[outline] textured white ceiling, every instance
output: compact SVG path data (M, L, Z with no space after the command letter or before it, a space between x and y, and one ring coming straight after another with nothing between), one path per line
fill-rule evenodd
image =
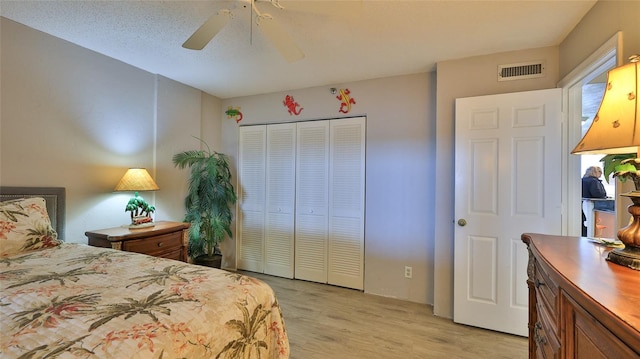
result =
M597 0L513 1L404 1L356 0L355 12L350 1L279 0L285 10L279 10L268 4L259 4L262 11L271 14L291 35L307 57L294 63L287 63L265 39L252 21L249 0L227 1L15 1L0 0L0 15L7 18L143 69L189 85L221 98L226 98L326 85L404 74L432 71L438 61L516 50L558 45L594 4ZM219 34L201 51L186 50L180 46L209 16L224 8L232 9L236 15Z

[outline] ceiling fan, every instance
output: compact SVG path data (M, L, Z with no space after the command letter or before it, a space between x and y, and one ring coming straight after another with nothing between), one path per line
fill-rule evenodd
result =
M276 0L238 0L238 7L242 7L251 6L251 10L255 15L256 24L268 40L280 53L288 62L294 62L304 58L304 54L296 44L293 39L278 23L270 14L260 12L255 3L270 3L274 8L281 9L285 8ZM233 11L229 9L222 9L208 19L183 43L182 47L194 50L200 50L204 48L229 21L234 15Z

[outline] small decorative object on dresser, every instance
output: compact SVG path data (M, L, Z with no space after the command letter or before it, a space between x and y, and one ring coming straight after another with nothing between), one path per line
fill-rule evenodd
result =
M604 260L612 248L578 237L570 237L525 233L522 238L529 250L528 280L529 294L529 358L603 358L640 358L640 276L636 271Z
M92 246L111 248L124 251L141 253L153 256L179 260L184 262L188 262L187 249L189 223L160 221L155 223L155 227L148 227L136 229L132 229L121 227L110 228L84 232L88 239L88 244Z

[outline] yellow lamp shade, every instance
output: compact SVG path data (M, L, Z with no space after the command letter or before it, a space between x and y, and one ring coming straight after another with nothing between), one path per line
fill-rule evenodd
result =
M640 80L639 62L632 62L609 71L607 78L607 84L601 104L592 124L576 147L571 153L575 154L615 154L636 153L640 144L640 114L638 96L638 88Z
M159 188L146 169L142 168L130 168L121 179L114 189L116 191L149 191L158 190Z

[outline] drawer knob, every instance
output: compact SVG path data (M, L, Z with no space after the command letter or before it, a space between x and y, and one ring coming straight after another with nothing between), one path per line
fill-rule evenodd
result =
M161 243L160 241L157 245L159 246L157 247L162 247L163 245L162 241Z
M534 282L535 287L538 288L543 285L545 285L545 283L540 281L536 278Z
M538 345L542 346L546 344L546 338L538 332L542 329L542 324L539 322L538 321L535 325L534 330L534 340Z

